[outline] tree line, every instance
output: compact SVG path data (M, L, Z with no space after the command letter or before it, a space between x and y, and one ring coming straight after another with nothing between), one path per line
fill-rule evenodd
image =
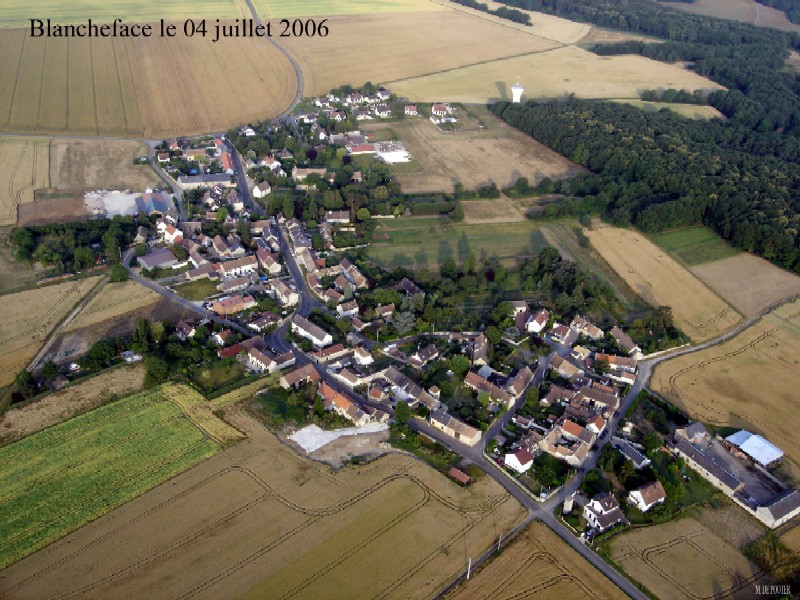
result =
M569 199L546 206L545 216L574 215L600 213L617 225L633 224L646 232L704 223L738 248L758 254L789 270L800 272L800 258L798 228L800 221L800 193L795 184L800 176L800 166L771 156L761 156L723 147L704 123L683 118L666 111L648 113L627 105L571 99L564 102L530 103L524 106L500 102L491 107L495 114L563 155L588 168L592 173L566 182L543 182L539 191L566 193Z

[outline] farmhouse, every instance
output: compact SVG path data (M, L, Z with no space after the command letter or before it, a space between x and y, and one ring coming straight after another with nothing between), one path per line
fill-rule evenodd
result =
M593 340L597 340L604 336L604 332L587 319L579 315L576 315L570 325L570 328L587 337Z
M782 491L766 504L757 508L755 512L756 517L772 529L777 528L791 519L800 514L800 492L794 489Z
M409 364L417 369L421 368L429 362L436 359L439 355L439 351L432 342L423 348L418 348L409 358Z
M277 363L261 351L256 348L250 348L247 355L247 365L254 370L261 373L265 372L272 373L277 370Z
M397 399L407 401L410 407L413 408L418 404L422 404L432 411L438 409L440 402L416 383L399 371L395 367L391 366L383 372L383 377L391 384L392 392Z
M212 187L217 185L230 188L237 186L232 180L231 176L227 174L203 174L201 175L186 175L178 177L178 183L182 190L189 190Z
M345 396L323 382L318 389L318 395L323 399L325 409L333 412L349 420L356 426L363 426L371 421L370 417L356 405Z
M496 386L480 375L469 371L466 375L464 382L466 386L478 392L487 392L491 399L509 408L513 403L514 398L508 393Z
M630 492L628 498L628 502L643 512L649 511L653 506L665 502L666 498L666 494L660 481L655 481L647 484L637 489Z
M475 338L473 343L472 364L477 365L486 365L488 361L489 342L487 337L482 333Z
M331 344L332 342L332 336L321 328L301 316L296 314L291 318L291 328L292 332L302 337L310 340L316 347L321 348Z
M210 308L211 311L221 315L228 315L235 314L256 306L258 305L250 295L236 295L214 302Z
M610 331L610 332L618 347L630 356L638 360L640 360L643 356L640 348L624 331L617 326L614 326Z
M318 383L321 379L319 374L312 364L308 364L282 376L279 382L282 388L287 389L293 388L298 389L303 386L310 383Z
M143 256L137 257L137 261L143 270L151 270L157 268L163 268L172 267L178 264L178 260L170 249L162 248L160 249L155 249L148 254Z
M418 116L419 114L416 104L408 104L410 105L405 105L404 110L405 117L406 116Z
M434 410L430 416L430 422L432 426L440 430L464 444L470 446L476 445L481 440L481 431L469 426L448 414L440 410Z
M433 115L441 117L446 116L449 112L449 106L445 103L435 103L432 107L431 111Z
M528 450L524 448L522 448L513 453L507 453L504 459L505 465L509 468L521 474L527 472L533 465L534 458Z
M257 272L258 262L255 256L248 256L226 262L223 262L220 266L220 272L223 277L228 277L241 276Z
M604 493L596 496L588 503L584 507L583 515L591 527L601 533L606 531L619 524L628 524L628 521L624 515L618 502L614 496L608 493Z
M534 372L527 366L522 369L509 381L508 388L509 391L514 397L519 398L526 389L534 377Z
M685 440L679 440L674 447L674 452L683 458L690 467L699 473L716 487L724 491L729 495L733 495L743 484L736 476L722 466L712 457L694 446Z
M299 297L298 293L287 286L283 281L277 279L269 280L266 285L274 296L279 300L283 306L293 306L299 302Z

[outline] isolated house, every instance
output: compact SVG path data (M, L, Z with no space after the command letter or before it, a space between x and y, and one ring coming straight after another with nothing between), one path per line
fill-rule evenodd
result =
M628 502L636 507L643 512L647 512L655 505L665 502L666 498L666 494L660 481L656 481L647 484L637 489L630 492L628 496Z
M271 193L271 187L269 183L265 181L257 185L253 189L253 197L257 198L261 198L265 197Z

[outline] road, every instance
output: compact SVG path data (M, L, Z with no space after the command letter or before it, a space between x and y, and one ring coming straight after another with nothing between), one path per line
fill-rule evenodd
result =
M187 220L183 199L182 191L178 185L170 178L165 174L158 164L156 158L156 148L161 142L153 140L142 140L148 147L148 159L151 166L155 172L170 188L176 200L177 206L181 221Z
M280 44L275 39L264 34L263 36L266 40L277 48L288 60L292 66L295 74L297 88L295 97L292 102L276 119L280 120L291 115L292 112L302 99L304 87L304 80L302 72L298 63L294 57ZM261 21L259 16L253 5L251 0L246 0L247 5L256 24L261 26ZM289 119L296 132L297 134L297 126L293 119Z

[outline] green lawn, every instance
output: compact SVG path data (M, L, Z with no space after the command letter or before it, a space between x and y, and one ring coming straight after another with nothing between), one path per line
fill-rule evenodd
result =
M228 361L217 361L207 368L204 368L195 372L192 378L195 383L201 387L204 392L209 393L227 386L245 377L244 367L238 362L229 363Z
M216 283L207 278L203 278L196 281L186 283L174 286L174 291L186 299L193 301L201 301L213 295L220 293Z
M110 404L30 436L0 449L0 536L3 542L0 552L0 568L4 568L163 482L217 451L220 446L204 436L176 405L165 399L160 389L156 388Z
M475 225L455 224L439 217L416 217L381 221L376 233L389 235L389 241L373 244L368 254L377 261L389 267L403 266L414 269L427 268L437 271L439 263L451 256L459 265L472 251L479 260L484 256L493 256L510 263L518 257L535 254L548 245L540 230L540 225L530 222Z
M676 229L650 236L656 244L686 264L692 266L736 255L739 251L732 247L709 228L700 226Z

